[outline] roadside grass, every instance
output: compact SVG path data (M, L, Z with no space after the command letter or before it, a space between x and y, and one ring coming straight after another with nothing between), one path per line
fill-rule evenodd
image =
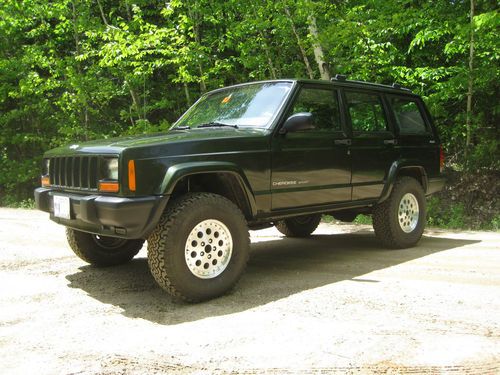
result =
M21 201L18 201L7 199L3 202L2 206L9 208L33 209L35 209L36 208L34 199L29 198Z
M371 225L372 223L372 219L370 215L359 214L352 223L356 224ZM341 222L337 220L332 216L330 215L323 215L322 220L322 222L329 223L330 223Z

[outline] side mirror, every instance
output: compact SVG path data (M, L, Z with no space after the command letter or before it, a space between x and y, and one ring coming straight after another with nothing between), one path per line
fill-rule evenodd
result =
M313 117L312 113L308 112L303 112L294 114L287 119L282 127L279 132L281 134L285 134L291 132L301 131L314 129L315 127L313 123Z

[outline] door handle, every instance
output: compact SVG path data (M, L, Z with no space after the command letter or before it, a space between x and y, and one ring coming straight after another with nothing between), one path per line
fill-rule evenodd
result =
M387 145L388 144L396 145L397 144L397 140L395 139L387 139L382 142Z
M334 144L337 145L351 145L352 143L351 139L337 139L339 140L334 140Z

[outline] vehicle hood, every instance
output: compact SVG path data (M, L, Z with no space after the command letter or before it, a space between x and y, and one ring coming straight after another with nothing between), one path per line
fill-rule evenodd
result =
M269 130L261 129L206 128L201 129L179 130L174 130L162 133L128 136L75 143L53 149L47 152L44 156L56 156L72 154L118 154L125 149L155 147L160 146L176 145L187 142L202 143L218 140L226 140L240 138L248 138L261 137L269 134Z

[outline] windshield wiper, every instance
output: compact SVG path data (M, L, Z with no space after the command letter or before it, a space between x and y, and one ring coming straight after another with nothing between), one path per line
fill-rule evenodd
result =
M210 123L206 123L198 125L197 128L217 127L231 127L237 129L238 129L238 126L236 125L220 123L221 122L208 122Z
M188 126L176 126L170 129L171 130L188 130L191 128Z

